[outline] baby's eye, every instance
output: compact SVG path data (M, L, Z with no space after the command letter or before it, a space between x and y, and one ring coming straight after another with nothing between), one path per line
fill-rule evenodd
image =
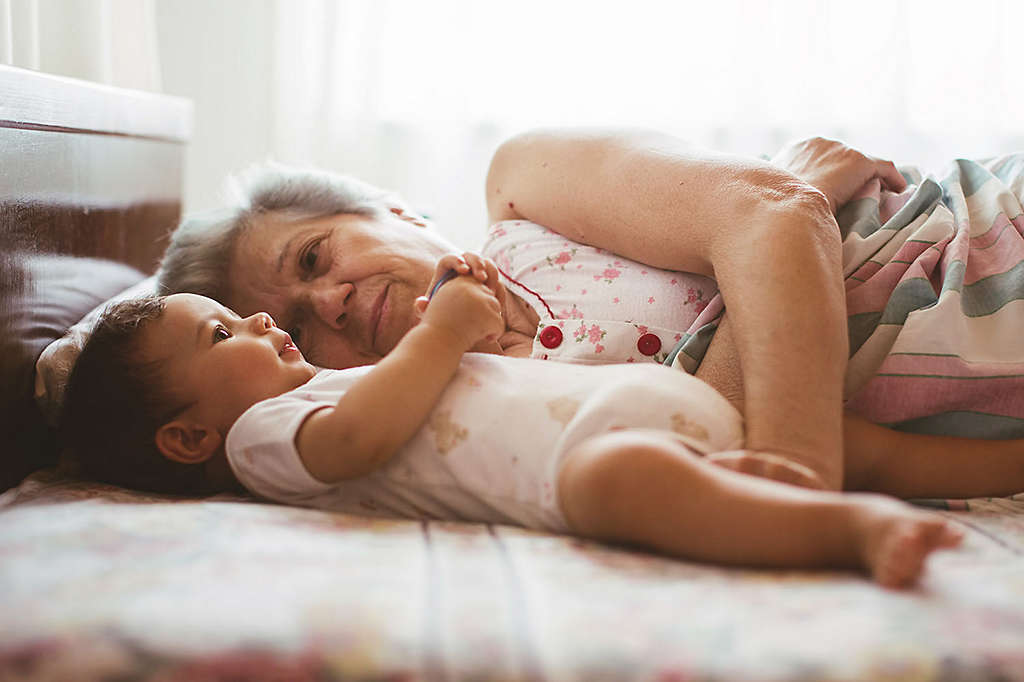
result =
M215 343L231 338L231 333L228 329L221 325L218 325L215 329L213 335L213 343Z
M314 271L318 260L318 252L322 240L318 239L310 244L310 245L300 256L300 268L305 273L310 273Z

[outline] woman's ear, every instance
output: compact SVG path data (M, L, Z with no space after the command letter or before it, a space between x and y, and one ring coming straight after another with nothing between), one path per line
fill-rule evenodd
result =
M222 441L222 437L216 430L196 422L182 419L178 419L161 426L155 435L155 442L157 447L164 456L173 461L185 464L196 464L206 461L216 453Z

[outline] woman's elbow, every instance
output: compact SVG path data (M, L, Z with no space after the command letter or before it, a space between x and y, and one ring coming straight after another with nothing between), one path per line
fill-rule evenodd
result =
M837 237L839 236L839 227L831 210L828 198L825 193L809 184L798 179L795 184L788 185L782 201L787 208L803 213L813 219L811 224L825 229L828 234Z
M777 210L798 210L810 215L823 216L831 216L830 206L826 194L790 172L766 163L748 169L740 175L739 182L753 200Z
M839 227L831 210L827 196L821 191L785 170L770 167L756 169L744 178L745 190L754 203L749 209L771 219L759 222L765 232L764 237L777 241L787 235L799 239L811 238L828 250L838 252L841 248L841 236Z

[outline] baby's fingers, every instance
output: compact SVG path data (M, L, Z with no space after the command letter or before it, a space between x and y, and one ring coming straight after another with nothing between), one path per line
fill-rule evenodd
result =
M490 276L487 266L488 261L475 253L469 252L464 252L462 258L468 265L473 275L479 282L487 282Z
M469 265L464 261L462 257L456 254L446 254L438 260L433 277L425 293L428 300L433 297L436 292L443 283L455 276L468 274L471 271Z
M439 259L435 271L435 281L445 274L449 270L455 270L459 275L467 274L471 271L470 267L462 256L455 254L446 254Z
M504 299L505 289L500 282L499 272L495 263L489 259L483 259L484 265L487 275L485 282L498 299L500 303L504 304Z
M793 485L814 489L821 489L825 487L819 476L809 468L780 456L764 452L738 450L710 454L706 457L708 462L737 472Z

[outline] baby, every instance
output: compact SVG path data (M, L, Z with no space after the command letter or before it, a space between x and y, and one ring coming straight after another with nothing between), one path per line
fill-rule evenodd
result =
M744 475L710 463L705 455L743 448L742 418L723 397L693 376L656 365L579 366L466 351L493 343L504 327L493 265L468 254L441 259L429 297L416 300L420 323L376 366L317 371L266 313L242 318L209 298L183 294L125 302L106 311L79 358L69 384L62 430L90 474L116 484L182 494L201 494L239 487L275 501L364 514L504 523L637 545L684 558L737 565L798 568L845 567L866 569L885 587L913 584L931 551L957 546L963 536L941 518L883 496L814 491ZM450 269L459 275L439 287Z

